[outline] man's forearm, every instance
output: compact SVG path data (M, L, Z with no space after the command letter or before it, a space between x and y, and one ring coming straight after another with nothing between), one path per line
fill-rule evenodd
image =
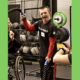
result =
M49 37L49 46L47 56L49 58L51 58L54 52L55 43L56 39L55 37Z
M23 19L23 23L25 26L26 30L31 31L35 30L35 28L34 24L29 24L27 20L25 19Z

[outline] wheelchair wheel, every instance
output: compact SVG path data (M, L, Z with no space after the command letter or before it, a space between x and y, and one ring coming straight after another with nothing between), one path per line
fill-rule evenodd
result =
M16 59L15 66L15 70L16 80L25 80L25 67L23 59L21 56L18 56Z

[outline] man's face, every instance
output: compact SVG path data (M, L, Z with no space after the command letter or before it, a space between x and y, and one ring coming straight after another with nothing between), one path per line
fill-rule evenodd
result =
M44 24L45 23L46 23L51 19L49 10L46 8L38 10L40 11L40 16Z

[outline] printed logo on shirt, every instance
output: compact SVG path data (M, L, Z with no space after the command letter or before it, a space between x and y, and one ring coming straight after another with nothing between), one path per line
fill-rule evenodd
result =
M43 32L41 32L41 36L44 37L45 37L45 33Z
M39 26L39 30L40 30L47 33L49 31L45 29L44 29L40 27Z

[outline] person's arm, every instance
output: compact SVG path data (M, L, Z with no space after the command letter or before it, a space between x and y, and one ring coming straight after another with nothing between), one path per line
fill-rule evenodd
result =
M15 38L15 32L11 31L10 30L9 34L8 47L9 54L10 53L15 53L21 46L22 45L19 39Z
M51 60L52 56L53 54L54 56L54 54L56 43L57 38L56 40L56 34L57 28L53 25L51 25L49 29L48 36L49 36L48 40L49 38L49 45L47 54L46 58L49 62Z
M61 49L54 55L53 60L54 63L61 63L61 64L70 64L68 56L69 54L64 54L64 52L63 49ZM63 55L64 54L64 55Z
M54 51L55 41L56 43L56 38L54 37L49 37L49 46L47 56L46 58L49 62L51 59L52 55Z
M22 20L24 25L25 25L26 30L31 31L35 30L35 25L33 24L29 24L27 20L26 21L26 17L22 16Z
M15 33L12 31L10 31L9 34L9 43L8 41L9 45L10 45L14 43L18 46L20 46L21 45L20 40L20 39L15 38Z

